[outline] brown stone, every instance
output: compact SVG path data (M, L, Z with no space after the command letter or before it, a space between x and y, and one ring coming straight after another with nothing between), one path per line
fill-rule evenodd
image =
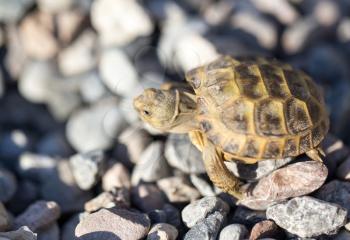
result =
M321 163L314 161L308 161L304 162L298 162L277 170L265 177L261 179L256 183L247 185L248 193L247 197L240 201L239 203L255 210L264 210L273 203L279 202L289 198L305 195L312 192L322 186L327 177L328 172L326 166Z
M283 235L283 232L273 221L269 220L264 220L254 225L254 226L251 231L250 235L249 240L256 240L264 238L271 238L278 239L282 239Z

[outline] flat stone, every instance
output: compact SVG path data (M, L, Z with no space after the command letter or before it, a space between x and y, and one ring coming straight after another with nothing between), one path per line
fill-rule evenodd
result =
M242 224L246 226L251 227L257 223L261 221L266 220L266 216L265 211L261 211L253 210L246 208L247 207L238 206L234 212L231 222L236 223Z
M279 202L289 198L308 194L316 190L323 184L327 177L328 171L324 164L314 161L307 161L305 162L300 162L292 164L280 169L276 170L269 175L259 180L259 182L252 184L248 190L250 195L243 199L238 203L256 210L264 210L269 206L277 202Z
M46 227L53 223L59 218L60 214L60 207L55 202L51 201L37 201L31 205L21 214L15 218L14 222L14 226L16 227L27 226L34 231L38 230L38 229Z
M224 201L217 197L205 197L190 203L182 211L182 219L186 226L190 228L194 226L196 224L201 221L214 212L217 211L221 212L224 216L228 214L230 208L227 203L224 202Z
M71 157L69 161L71 166L74 177L78 186L83 190L89 190L99 181L103 171L104 170L105 160L104 152L97 150L95 151L88 152L81 154L77 154Z
M117 238L124 239L142 239L148 234L150 226L150 221L147 215L136 212L133 212L125 209L111 208L109 209L102 209L97 212L90 214L80 221L75 230L75 236L82 240L91 240L96 239L113 240Z
M155 209L162 209L165 203L162 192L159 189L156 185L152 184L151 184L142 183L132 188L131 193L131 199L133 204L138 208L144 212L148 212L151 211Z
M178 177L174 176L175 177L170 177L161 179L157 181L157 184L160 189L164 192L168 199L171 203L182 203L194 201L200 197L200 193L194 188L187 183L182 177Z
M16 178L13 173L3 168L0 168L0 201L3 202L8 202L14 195L17 189L17 182Z
M106 192L103 192L96 197L92 199L85 203L84 207L86 212L94 212L102 208L113 208L111 207L125 208L130 207L130 194L127 188L121 188L119 189L115 188L110 191Z
M117 162L117 163L113 164L104 174L102 177L102 187L104 191L108 191L114 188L123 188L121 187L130 188L131 186L129 170L122 164Z
M118 141L126 146L128 154L129 160L134 164L138 163L140 159L142 154L146 148L151 142L151 138L149 134L145 130L134 124L123 131L118 138Z
M338 229L345 225L346 221L347 211L338 205L322 201L308 196L300 197L292 199L287 202L281 203L271 206L267 210L266 215L268 219L272 219L277 225L291 233L295 234L301 237L312 237L324 234L333 234L338 231Z
M202 154L199 151L190 141L187 134L170 134L167 140L165 148L165 156L168 162L171 166L180 170L186 173L195 173L193 174L201 173L205 173L205 169L202 158Z
M7 211L2 203L0 203L0 231L3 232L7 230L9 229L7 228L9 228L11 224L11 220L9 215Z
M219 236L219 240L242 240L247 238L249 232L245 226L241 224L230 224L222 229Z
M254 226L251 231L250 235L249 240L256 240L260 239L265 238L282 239L284 237L284 233L283 232L273 221L269 220L264 220L254 225Z
M171 171L169 166L163 155L164 148L164 144L160 141L155 141L150 144L142 153L138 162L134 168L131 179L133 185L137 185L141 180L145 182L154 182L162 178L171 176Z
M59 52L58 57L58 66L61 72L66 76L70 76L83 73L93 69L96 65L97 61L96 50L96 34L91 30L87 30L81 34L78 39L75 40L70 46Z
M32 232L27 226L24 226L14 231L6 232L0 232L0 237L4 240L37 240L37 234Z
M99 32L101 44L109 46L112 45L117 46L124 45L134 40L138 37L150 35L153 30L153 25L149 17L142 7L136 1L110 0L99 0L93 2L91 9L91 20L93 27ZM125 9L129 9L126 13Z
M239 161L224 161L225 164L230 171L236 176L247 181L254 181L258 180L274 171L275 170L282 167L293 160L292 158L284 158L286 159L282 159L274 160L275 159L260 161L254 164L245 164Z
M178 235L178 230L173 226L169 224L165 223L158 223L153 226L147 236L147 240L176 240Z
M314 197L318 198L324 201L337 204L341 206L346 209L347 209L349 217L350 215L350 183L348 182L341 181L337 180L332 180L326 184L321 187L314 195Z
M186 240L193 240L197 239L210 240L215 240L221 228L224 221L225 221L225 217L221 212L217 211L212 214L195 225L187 232L184 238Z
M110 148L113 144L115 138L124 126L125 122L121 113L118 108L117 100L112 97L101 100L90 107L82 109L72 114L68 120L66 127L66 136L71 146L79 152L86 152L96 150L104 150Z
M73 0L52 1L49 0L38 0L38 6L40 10L52 14L67 10L71 7L72 7L75 1Z

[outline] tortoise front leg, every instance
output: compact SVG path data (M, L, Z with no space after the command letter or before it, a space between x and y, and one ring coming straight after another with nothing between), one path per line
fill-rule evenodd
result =
M227 168L224 163L223 154L205 137L198 131L194 131L190 136L194 143L198 148L202 149L204 164L208 175L210 179L214 184L225 192L230 194L238 199L243 199L243 192L242 188L243 183L230 172Z

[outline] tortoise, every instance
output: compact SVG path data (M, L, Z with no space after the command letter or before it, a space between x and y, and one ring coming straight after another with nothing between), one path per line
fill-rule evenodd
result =
M205 167L211 181L224 191L239 199L246 196L247 190L243 187L243 183L230 172L225 165L224 161L238 160L248 164L252 164L262 160L295 157L304 153L312 159L318 161L322 161L323 150L319 147L329 128L329 121L322 93L314 81L305 73L277 60L262 57L248 58L235 58L225 55L209 63L186 72L187 87L176 84L167 84L159 89L150 88L134 99L134 106L142 120L162 131L177 133L188 133L192 142L202 153Z

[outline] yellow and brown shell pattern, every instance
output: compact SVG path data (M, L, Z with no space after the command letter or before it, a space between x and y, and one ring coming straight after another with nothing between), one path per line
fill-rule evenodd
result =
M306 152L318 146L325 136L329 128L329 120L322 95L318 87L309 76L302 72L294 69L289 65L277 61L264 58L258 58L237 60L229 56L224 56L211 63L187 72L186 78L193 88L197 96L198 113L197 117L202 131L206 137L224 152L236 158L243 160L252 160L275 159L296 156Z

